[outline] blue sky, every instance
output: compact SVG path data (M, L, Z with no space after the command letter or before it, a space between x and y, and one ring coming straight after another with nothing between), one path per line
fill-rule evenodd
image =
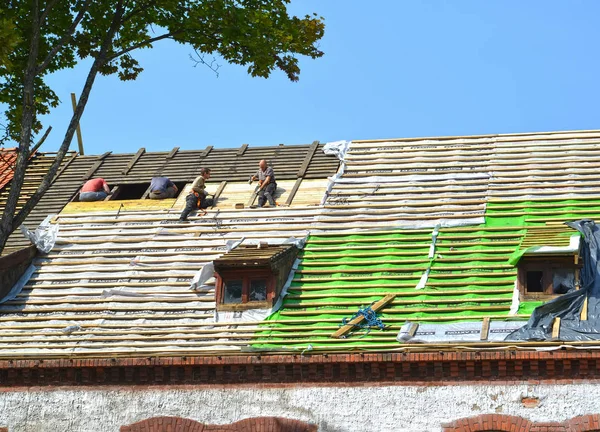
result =
M86 153L133 152L142 146L149 150L192 149L210 146L236 147L244 143L263 145L304 143L335 140L450 135L460 135L600 128L597 105L600 100L599 72L600 2L593 0L485 0L294 0L290 8L296 15L315 11L326 19L326 33L321 45L326 55L318 60L302 59L300 83L292 83L279 71L269 79L251 78L242 67L220 63L219 77L205 67L194 68L188 57L192 49L167 41L136 54L145 69L136 82L121 82L115 77L99 77L81 122ZM70 92L80 93L86 71L84 67L54 75L48 80L63 102L44 122L54 129L43 149L56 150L71 116Z

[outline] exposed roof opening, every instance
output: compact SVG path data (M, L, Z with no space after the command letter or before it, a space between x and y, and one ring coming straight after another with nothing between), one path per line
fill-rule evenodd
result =
M150 183L140 183L136 184L119 184L110 199L111 200L130 200L141 199L150 185Z

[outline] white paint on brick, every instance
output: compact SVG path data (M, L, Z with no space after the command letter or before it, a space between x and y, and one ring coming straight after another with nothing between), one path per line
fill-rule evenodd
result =
M174 389L141 388L131 389L59 389L51 390L7 391L0 393L0 426L8 426L10 432L118 432L120 426L157 416L177 416L213 424L231 423L248 417L269 416L281 416L318 424L320 431L334 432L349 431L440 431L442 423L465 417L494 413L521 416L532 421L563 421L579 415L600 413L600 384L588 384L570 385L470 385L441 386L319 387L273 388L258 387L217 389L197 387L182 387ZM523 396L541 398L538 408L524 408L520 400Z

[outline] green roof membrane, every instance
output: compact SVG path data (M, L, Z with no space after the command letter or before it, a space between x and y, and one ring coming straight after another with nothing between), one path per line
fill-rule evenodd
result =
M301 256L302 262L280 310L270 316L262 325L270 327L258 333L254 348L306 350L309 344L315 349L334 346L339 350L388 346L393 349L399 345L395 338L400 327L407 320L426 323L472 321L490 317L496 320L526 319L542 301L521 301L516 315L509 315L517 271L510 259L540 241L538 246L567 244L574 231L564 225L546 226L545 220L561 221L578 219L583 215L600 217L600 200L572 200L488 202L484 224L470 227L441 228L437 237L434 256L429 258L433 229L362 232L348 235L311 235ZM376 302L390 292L397 295L378 315L388 327L384 330L356 331L348 339L336 340L330 337L346 317L350 318L359 308ZM422 276L429 269L426 285L421 290L415 289Z

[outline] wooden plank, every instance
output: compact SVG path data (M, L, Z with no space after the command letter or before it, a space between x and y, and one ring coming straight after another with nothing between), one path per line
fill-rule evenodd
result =
M79 152L83 157L84 153L84 150L81 131L80 123L78 121L76 129L77 138L78 142ZM77 106L77 101L75 93L71 93L71 97L73 112L75 113Z
M84 176L83 179L85 181L90 179L102 164L105 158L113 152L109 151L97 157L96 161L90 168Z
M43 135L40 139L30 151L29 153L30 157L31 158L41 146L44 142L48 136L52 129L52 126L49 126Z
M109 201L116 198L118 195L121 189L119 185L117 185L113 187L111 191L111 194L107 195L107 197L102 201Z
M419 327L419 324L417 323L410 323L410 329L408 330L408 334L411 338L414 337Z
M296 176L300 178L304 176L315 153L319 145L319 141L314 141L311 145L308 150L305 158Z
M580 320L583 321L587 321L588 315L588 298L586 294L580 315Z
M236 153L236 157L237 155L238 157L244 155L245 152L248 147L248 144L246 143L244 144L242 144L242 145Z
M123 169L122 174L125 175L132 169L135 164L145 152L146 150L144 147L140 148L127 165L125 169Z
M74 153L72 157L65 163L63 165L59 170L54 178L51 182L50 185L51 186L53 185L63 172L67 171L66 170L76 158L78 155L78 153Z
M490 319L491 318L487 317L483 319L482 323L482 327L481 331L480 340L487 340L489 335Z
M290 193L287 198L286 203L287 206L291 205L294 198L303 179L302 177L299 177L296 181Z
M248 207L252 206L256 200L258 194L259 188L259 186L256 186L254 191L248 201L247 206Z
M200 154L200 158L204 158L213 150L213 146L209 146L211 145L207 146L205 150Z
M553 322L552 327L552 339L558 339L560 335L560 321L561 321L560 317L556 317Z
M141 198L142 200L144 199L148 199L148 197L151 191L152 185L150 184L144 193Z
M216 191L213 196L213 204L212 208L215 208L217 205L218 200L223 191L227 184L227 181L222 181L218 187Z
M332 338L338 339L342 338L358 324L359 324L365 319L364 316L360 316L349 322L350 323L342 327L332 334ZM380 310L388 304L393 301L397 294L388 294L382 299L377 302L371 306L371 309L376 312Z
M169 153L166 158L167 159L172 159L176 154L179 150L179 147L174 147Z

